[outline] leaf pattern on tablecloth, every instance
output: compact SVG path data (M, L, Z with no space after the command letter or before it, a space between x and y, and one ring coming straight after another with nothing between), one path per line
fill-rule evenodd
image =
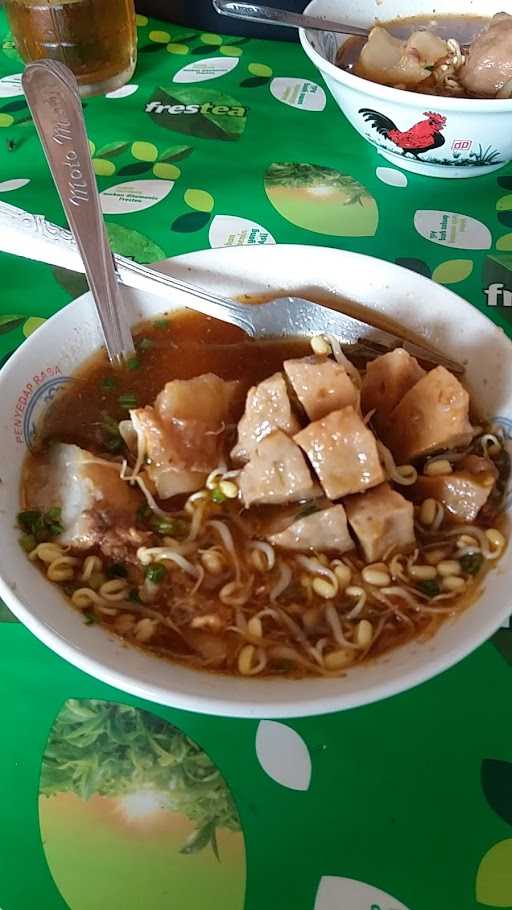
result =
M376 233L379 217L377 203L367 188L356 179L335 169L308 163L288 162L272 163L266 172L264 180L265 191L269 200L282 217L293 224L313 232L340 237L353 237L370 236Z
M512 825L512 763L507 761L492 759L486 759L482 762L481 771L481 781L483 791L490 806L507 824Z
M132 910L139 906L164 907L170 893L179 894L179 904L192 908L198 906L199 890L207 882L209 904L232 910L242 910L245 879L245 846L238 812L224 777L205 751L177 727L152 712L130 705L111 701L69 698L63 705L50 730L41 766L39 811L43 849L56 886L72 910L85 910L112 905ZM61 829L67 825L72 811L73 836L68 838L63 851ZM124 873L119 876L120 862Z
M510 908L512 904L512 838L508 838L497 843L487 851L481 862L477 873L476 884L476 899L479 903L489 907Z

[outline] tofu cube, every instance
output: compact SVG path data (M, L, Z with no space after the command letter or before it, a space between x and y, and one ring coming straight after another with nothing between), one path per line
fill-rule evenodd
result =
M344 503L350 526L356 535L366 558L369 563L381 560L391 549L399 552L406 551L412 548L415 543L413 505L385 482L366 493L347 498Z
M268 537L269 542L273 545L293 551L303 551L314 550L318 552L328 552L335 553L340 555L354 548L354 543L348 530L346 513L342 505L338 504L318 509L301 517L300 512L288 527L278 533L273 534ZM307 509L315 507L308 504Z
M385 475L379 459L376 439L352 406L348 406L310 424L293 438L306 453L328 498L334 500L351 493L361 492L384 481Z
M273 431L280 429L291 436L299 430L300 425L292 410L287 390L286 383L282 374L278 372L250 389L247 396L244 414L238 423L238 441L231 453L231 457L235 462L242 463L248 461L259 443Z
M257 446L250 460L244 467L240 475L240 487L242 499L246 507L256 504L278 504L314 498L318 491L304 457L297 444L281 430L276 430L262 440Z
M351 405L357 408L359 403L359 393L343 366L331 358L319 356L310 356L303 358L284 361L284 369L288 380L305 412L310 420L318 420L333 411Z
M474 434L469 418L469 394L452 374L442 366L438 366L423 377L406 393L389 417L389 424L383 437L398 463L403 464L429 454L469 444Z
M361 403L363 414L367 414L371 411L376 411L372 421L377 428L384 426L390 414L399 403L407 391L411 388L426 374L415 358L402 348L397 348L369 362L363 380L361 391Z

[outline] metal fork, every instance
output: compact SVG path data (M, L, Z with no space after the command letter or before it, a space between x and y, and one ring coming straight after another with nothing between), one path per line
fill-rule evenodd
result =
M115 364L121 364L134 353L133 340L123 311L116 272L105 229L100 201L92 165L77 82L71 71L60 62L43 60L28 64L22 78L23 88L57 189L83 263L81 271L85 271L98 313L109 358Z
M310 336L321 334L331 334L337 337L342 346L363 345L362 351L372 356L402 345L412 354L428 364L444 366L455 373L461 374L465 371L462 365L429 347L422 345L336 310L302 298L292 297L281 298L254 306L219 297L206 289L192 285L116 254L114 260L119 280L122 284L162 298L163 306L178 295L183 306L240 327L248 336L260 338ZM0 202L0 250L78 272L85 272L84 264L72 234L68 231L47 221L43 216L31 214L9 204Z

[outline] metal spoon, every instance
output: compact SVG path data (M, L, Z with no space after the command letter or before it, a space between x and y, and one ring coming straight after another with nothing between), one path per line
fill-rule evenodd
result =
M221 15L260 23L315 30L334 32L340 34L368 37L370 29L357 26L351 24L336 22L318 17L296 13L281 9L276 9L266 6L240 2L236 0L212 0L214 9Z
M22 78L23 88L57 189L80 254L99 317L109 357L113 364L121 365L135 350L130 330L124 317L116 272L104 225L102 210L91 160L77 81L69 69L58 61L42 60L27 65Z

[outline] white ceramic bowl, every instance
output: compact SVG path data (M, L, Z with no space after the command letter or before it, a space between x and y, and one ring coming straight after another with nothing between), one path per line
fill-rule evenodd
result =
M58 589L45 581L20 548L14 521L19 508L20 469L32 436L52 398L79 364L101 344L90 295L84 295L40 327L8 362L0 374L0 432L3 446L0 494L0 596L33 633L65 659L110 684L150 700L187 709L223 715L261 717L287 717L323 713L365 704L414 686L457 662L491 635L510 613L512 601L512 547L506 552L497 570L489 573L481 599L458 618L447 623L431 641L410 643L335 680L243 679L202 673L129 648L97 626L85 626L80 615L65 602ZM365 256L323 248L282 245L212 250L181 257L161 265L162 269L228 296L269 291L301 292L308 297L338 293L375 312L388 315L456 358L468 360L467 378L484 413L504 417L504 426L512 428L512 346L502 331L450 291L410 271ZM162 312L162 300L133 292L125 292L126 311L131 324ZM183 305L178 293L169 299L169 310Z
M304 50L321 73L335 100L353 127L368 141L375 146L383 157L399 167L429 176L459 178L488 174L512 160L512 100L486 100L437 97L400 90L370 82L339 69L334 64L337 49L342 42L338 36L332 33L300 30L300 39ZM491 16L500 11L512 13L512 0L465 0L459 4L454 0L312 0L305 9L306 13L366 27L373 25L376 20L384 22L400 17L457 14ZM434 131L444 139L444 144L419 155L417 160L410 154L404 155L400 147L378 132L374 125L380 116L388 118L401 131L406 131L418 123L427 121L432 114L436 117ZM374 111L377 117L363 117L362 110Z

